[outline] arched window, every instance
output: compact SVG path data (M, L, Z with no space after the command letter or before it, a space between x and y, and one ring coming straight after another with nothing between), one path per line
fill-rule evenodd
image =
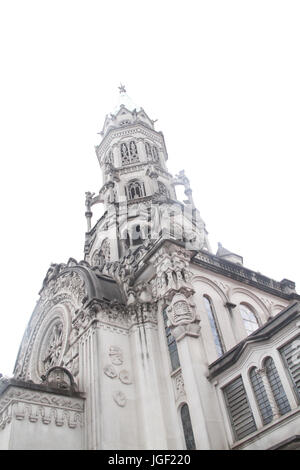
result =
M105 261L110 262L110 243L108 239L109 238L105 238L102 243L100 251L101 251L105 259Z
M141 198L141 197L145 196L145 192L144 185L141 183L137 181L133 181L128 184L127 191L128 197L130 200L135 199Z
M254 393L264 425L265 425L271 422L273 418L273 414L271 406L265 389L263 381L258 370L254 366L250 371L249 375L251 383Z
M196 448L195 442L192 425L190 417L189 409L188 404L184 403L180 410L183 429L185 440L187 450L195 450Z
M145 142L145 147L147 159L148 161L152 161L152 153L150 144L147 142Z
M222 356L224 353L224 348L216 317L213 305L211 300L207 295L203 296L205 308L209 319L209 321L213 335L214 340L218 356Z
M289 402L286 395L279 376L276 367L272 358L268 357L264 362L264 366L266 370L267 377L270 384L273 395L277 405L279 411L281 415L283 415L291 410Z
M171 362L172 372L180 367L180 363L179 358L176 341L172 334L171 335L171 330L167 324L168 318L165 310L163 310L163 317L165 329L165 333L166 335L168 348Z
M131 141L129 145L130 153L130 157L131 163L138 162L139 160L137 148L136 143L133 141Z
M153 158L154 162L158 163L159 161L159 155L157 147L153 146L152 150Z
M240 313L244 324L245 329L248 335L252 334L259 326L259 325L258 321L254 313L244 304L240 304L239 309L240 309Z
M121 150L121 157L122 165L127 165L132 163L139 162L139 159L137 147L135 141L129 141L129 147L127 143L122 143L120 148Z
M114 162L113 155L113 151L111 150L110 150L106 158L106 163L112 164L113 166Z
M131 237L133 246L138 245L142 243L142 237L141 226L138 224L132 228L132 230Z
M121 146L121 157L122 165L125 165L130 164L129 152L128 147L126 143L122 143Z

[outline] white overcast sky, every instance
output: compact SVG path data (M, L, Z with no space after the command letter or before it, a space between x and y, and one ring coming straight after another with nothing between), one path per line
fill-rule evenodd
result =
M284 278L294 280L300 289L299 247L300 63L300 1L255 0L137 1L1 0L0 5L0 63L1 247L0 373L11 374L21 339L38 297L38 293L50 262L65 262L70 258L83 259L84 234L86 229L84 191L98 192L103 182L93 147L99 143L104 116L116 106L119 82L126 84L128 95L156 121L156 128L164 133L169 156L168 168L173 175L184 168L191 182L194 199L206 224L213 249L217 250L217 242L244 257L244 265L279 281Z

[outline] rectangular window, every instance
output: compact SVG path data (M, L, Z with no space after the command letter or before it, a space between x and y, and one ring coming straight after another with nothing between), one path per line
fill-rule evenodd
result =
M253 415L250 407L245 389L243 383L242 377L240 376L229 384L223 389L224 394L226 403L230 417L232 426L236 439L239 440L257 430Z
M291 379L299 404L300 402L300 335L279 350L286 368Z

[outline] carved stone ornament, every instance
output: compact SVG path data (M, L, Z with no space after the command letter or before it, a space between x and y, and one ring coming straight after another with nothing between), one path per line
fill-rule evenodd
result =
M170 305L166 310L168 316L170 327L172 331L172 334L175 338L178 341L187 335L194 337L198 337L200 333L200 318L198 314L196 314L195 306L189 297L188 299L182 294L175 294Z
M104 368L103 370L104 370L105 375L106 375L111 378L113 378L117 377L117 373L115 369L111 364L107 364Z
M123 353L120 347L116 346L111 346L109 350L109 354L112 364L116 365L120 365L123 364Z
M175 326L183 324L187 324L193 322L195 319L195 310L193 305L190 300L186 299L184 295L180 294L176 294L173 298L171 304L167 309L167 313L171 324Z
M83 426L83 401L69 397L61 396L43 392L41 393L17 387L9 387L5 393L1 396L0 405L0 430L4 429L6 425L15 420L22 421L26 421L29 423L38 423L46 425L52 424L61 427L65 426L71 429ZM42 432L39 427L37 432Z
M63 265L61 267L61 274L57 277L50 280L44 288L40 292L41 300L46 300L57 295L59 293L66 292L72 295L72 296L80 306L83 303L86 296L86 291L85 282L82 278L77 272L73 271L69 271L63 272L64 268L67 269L78 266L78 262L71 257L68 262L67 266Z
M164 298L170 302L176 293L181 293L185 298L193 295L195 291L191 283L191 273L189 269L190 257L190 253L188 253L184 250L176 248L166 245L165 247L159 250L152 258L157 273L156 280L156 290L158 298Z
M183 377L181 371L178 373L173 377L175 390L175 396L176 400L180 398L181 397L185 396L185 390Z
M187 301L183 300L179 300L173 304L173 312L174 324L180 324L180 323L188 321L188 322L192 320L192 314L191 310Z
M118 406L123 407L126 405L127 401L127 399L125 395L122 391L116 391L115 393L114 391L113 398L114 400Z
M63 324L62 320L58 318L50 327L49 331L44 337L41 348L40 357L40 368L43 372L47 372L50 368L54 366L59 365L62 355L63 339Z
M129 371L128 371L124 369L120 371L119 376L120 381L124 384L132 384L132 382Z
M54 367L49 370L48 371L45 377L41 378L44 379L46 383L49 387L56 388L62 390L73 390L75 387L75 383L71 373L66 369L62 367Z

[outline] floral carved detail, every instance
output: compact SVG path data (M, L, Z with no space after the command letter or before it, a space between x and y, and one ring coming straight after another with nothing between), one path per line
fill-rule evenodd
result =
M50 333L47 337L47 344L45 345L45 349L42 355L41 360L43 367L44 371L46 371L52 367L58 364L61 355L63 338L63 325L62 321L58 320L52 327Z
M185 396L185 392L184 383L183 377L181 371L180 372L176 374L173 378L173 380L175 391L175 398L176 400L183 396Z
M46 301L50 298L56 296L58 293L65 292L72 294L72 297L76 300L78 304L82 304L86 296L85 283L84 281L78 273L74 271L63 273L58 277L50 281L46 287L40 292L41 298L41 302Z
M191 274L189 270L190 254L181 249L171 250L173 249L163 248L156 253L153 258L153 263L156 268L157 275L156 278L156 290L158 298L164 298L171 300L176 293L181 292L186 298L194 294L194 290L191 284Z
M117 346L111 346L109 350L109 356L113 365L119 365L123 364L123 353L121 349Z
M36 342L41 333L41 328L45 331L42 326L43 323L48 316L51 315L51 309L56 306L66 304L72 311L74 308L70 294L64 293L58 293L54 298L44 299L39 301L33 314L22 341L14 372L14 376L23 380L32 379L30 370L29 369L29 364L32 352L40 342ZM38 356L40 364L42 358L41 354L46 351L44 347L46 343L43 343L43 345ZM44 368L40 367L40 372L41 374L45 372ZM45 338L49 336L46 331Z

